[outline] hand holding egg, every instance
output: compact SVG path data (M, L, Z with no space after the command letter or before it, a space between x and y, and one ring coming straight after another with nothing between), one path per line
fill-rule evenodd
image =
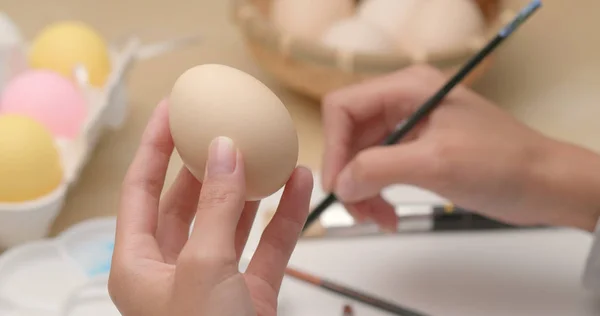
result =
M194 176L201 181L204 177L205 167L210 142L217 137L231 138L243 156L246 175L246 200L259 200L276 192L286 183L296 166L298 155L298 139L293 122L285 107L278 97L259 81L251 76L239 70L222 65L208 64L194 67L182 74L176 81L170 94L169 115L170 127L176 150L184 163Z

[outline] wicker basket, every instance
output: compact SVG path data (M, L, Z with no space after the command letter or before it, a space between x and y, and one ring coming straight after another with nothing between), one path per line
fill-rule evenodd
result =
M417 58L407 56L399 53L389 54L341 54L336 50L317 43L289 37L279 32L270 22L268 18L271 0L234 0L234 19L242 32L248 48L260 66L273 75L282 83L295 91L318 100L332 90L375 76L391 72L418 63L427 63L445 71L452 72L462 65L477 51L484 45L487 38L483 38L458 50ZM510 12L506 12L502 0L476 0L487 21L488 30L487 34L488 38L495 35L504 20ZM493 60L489 57L465 80L465 84L471 84L487 70Z

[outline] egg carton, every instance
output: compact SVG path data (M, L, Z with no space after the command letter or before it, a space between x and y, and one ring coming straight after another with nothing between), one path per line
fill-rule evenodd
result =
M67 192L78 182L82 170L89 160L99 140L106 131L119 129L124 123L128 114L126 85L125 80L134 62L154 57L184 46L190 45L201 39L199 34L148 45L141 45L141 41L136 37L131 37L121 48L111 47L112 71L103 88L95 88L88 83L85 67L75 67L74 76L76 82L84 93L87 100L88 114L78 136L74 140L57 138L56 143L61 155L64 174L62 183L52 192L38 199L21 203L0 203L0 248L7 248L45 237L55 219L64 205ZM16 45L16 46L0 48L0 75L13 76L26 69L25 56L28 45Z

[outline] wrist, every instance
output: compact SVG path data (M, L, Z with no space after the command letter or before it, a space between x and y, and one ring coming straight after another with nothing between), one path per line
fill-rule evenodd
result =
M600 155L583 148L559 141L545 139L540 145L540 150L537 161L528 174L530 190L534 192L535 205L542 208L541 220L543 225L559 226L580 229L590 232L594 231L600 217Z

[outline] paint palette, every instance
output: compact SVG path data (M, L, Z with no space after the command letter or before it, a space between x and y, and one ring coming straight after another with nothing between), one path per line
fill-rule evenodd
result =
M110 299L107 287L114 245L114 238L116 230L116 217L108 217L87 220L71 227L55 238L31 242L11 249L0 256L0 316L119 316L120 314ZM246 270L249 260L241 259L239 268L242 272Z
M120 314L110 299L107 288L107 283L114 242L116 221L113 217L89 220L74 226L55 238L32 242L9 250L0 257L0 315L21 316L29 315L84 316L116 316Z

